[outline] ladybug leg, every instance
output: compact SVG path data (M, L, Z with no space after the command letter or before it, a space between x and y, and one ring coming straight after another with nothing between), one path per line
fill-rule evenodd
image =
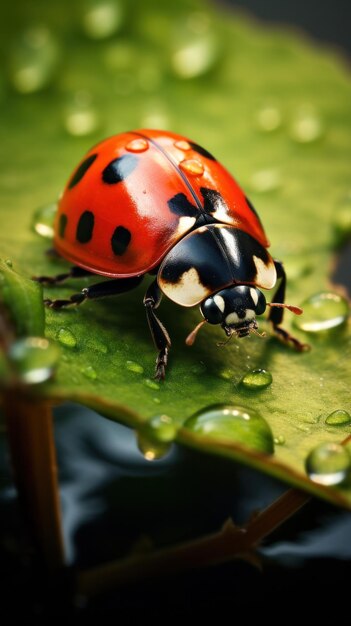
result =
M157 309L161 301L162 293L155 279L148 288L144 297L144 306L145 306L148 323L155 346L158 350L158 354L156 359L155 378L158 380L163 380L165 376L169 350L171 345L171 341L168 332L156 315L154 311Z
M77 266L72 266L67 272L63 273L53 276L36 276L32 278L35 281L40 283L44 285L56 285L61 283L70 278L79 278L91 275L89 271Z
M81 292L74 294L68 299L58 299L54 300L48 299L44 299L44 303L48 308L59 309L74 305L78 305L88 299L95 299L107 296L117 295L131 290L139 285L143 278L143 276L130 277L130 278L110 280L95 284L81 290Z
M303 351L309 348L308 344L305 344L301 342L287 331L280 327L283 320L284 310L283 308L276 308L272 307L269 312L268 319L272 324L274 331L284 343L291 343L297 351ZM280 261L275 260L274 262L277 273L277 277L280 282L279 286L275 294L274 302L282 304L285 302L286 280L286 274L283 265Z

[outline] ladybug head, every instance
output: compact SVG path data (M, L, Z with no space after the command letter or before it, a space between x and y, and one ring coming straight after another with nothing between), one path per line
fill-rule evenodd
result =
M224 289L209 297L201 303L200 310L206 321L211 324L220 324L229 338L235 333L238 337L248 336L250 332L255 332L258 327L255 317L264 313L266 306L266 301L264 295L255 287L244 285L240 285Z

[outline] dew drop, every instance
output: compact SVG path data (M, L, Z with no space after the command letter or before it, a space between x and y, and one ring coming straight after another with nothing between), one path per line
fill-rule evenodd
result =
M48 239L52 239L54 234L54 220L57 210L57 203L52 203L39 208L33 215L32 224L32 229L38 234L44 238Z
M127 143L125 147L127 151L133 152L137 153L146 151L149 147L149 144L147 140L142 138L136 138L138 139L134 139Z
M60 343L66 347L71 348L75 348L77 344L77 341L75 336L72 332L72 331L67 328L60 328L57 334L57 338Z
M349 306L347 300L338 294L330 292L320 292L306 299L301 305L303 309L304 314L294 319L294 323L295 327L306 332L315 333L326 331L339 327L345 323L349 315Z
M256 116L256 120L258 128L262 131L267 132L271 132L277 130L281 125L282 121L282 117L280 109L276 106L272 105L265 105L258 110Z
M143 427L142 431L148 438L153 439L159 442L168 443L174 440L175 436L180 425L167 415L157 415L151 418Z
M160 389L160 385L155 381L151 379L145 379L144 382L145 386L146 386L151 389L155 390L159 390Z
M274 443L277 445L284 445L286 442L286 440L284 436L282 435L278 435L280 436L274 437Z
M95 132L100 127L100 120L97 112L93 106L91 94L82 91L74 94L71 100L65 107L63 123L66 130L70 135L78 137L87 136Z
M250 371L245 374L239 383L246 389L251 390L258 390L263 389L271 385L273 380L272 374L268 371L264 369L258 368Z
M53 342L47 339L39 337L27 337L29 338L20 339L16 341L11 345L8 356L18 377L24 382L28 384L36 384L45 382L52 377L60 355L59 347Z
M88 348L93 350L102 354L107 354L108 352L108 347L102 342L98 340L94 339L89 339L86 344Z
M340 484L345 481L349 474L351 465L351 458L346 448L336 443L322 443L317 446L308 454L305 465L307 473L312 480L317 483L328 486Z
M187 16L187 18L181 20L175 25L173 35L173 50L170 61L175 75L182 79L187 80L196 78L205 75L215 67L221 56L221 48L219 40L215 32L211 30L211 21L205 13L197 12Z
M11 259L7 259L6 258L5 263L9 268L12 268L13 267L13 263Z
M202 163L201 162L194 159L188 159L181 161L179 165L182 170L186 173L192 176L201 176L204 172L204 167Z
M233 380L234 378L234 371L231 369L225 369L221 371L220 370L219 377L225 380Z
M178 149L182 151L189 151L191 148L190 144L187 141L183 140L179 140L174 143L174 146Z
M163 443L154 439L150 438L141 431L137 431L136 434L137 445L141 453L142 453L146 460L151 461L157 460L162 458L166 456L171 447L171 443Z
M16 43L10 58L10 78L15 89L22 94L27 94L37 92L49 85L54 77L58 63L59 55L57 44L49 30L44 26L37 25L27 30L21 35Z
M240 406L220 405L211 406L197 413L185 421L184 427L199 435L207 437L212 441L220 441L243 445L262 453L272 454L274 450L274 444L272 432L266 420L258 413Z
M80 370L83 375L87 378L91 380L96 380L97 378L97 374L95 370L91 365L84 367Z
M347 425L351 423L351 416L348 412L344 410L338 409L329 414L326 418L325 423L329 425L338 426L342 426Z
M115 34L120 28L123 22L123 5L117 0L89 0L86 4L86 8L82 18L82 24L85 34L92 39L99 40L108 38Z
M305 144L313 142L320 138L323 133L323 126L320 117L315 109L312 105L305 105L298 109L291 124L290 131L291 136L296 142Z
M250 183L253 190L259 193L265 193L269 192L274 191L280 187L281 183L281 179L279 171L275 169L271 168L272 169L265 169L254 172L251 177Z
M145 371L144 370L143 366L138 363L134 361L128 360L126 363L126 368L130 371L134 372L135 373L141 374Z

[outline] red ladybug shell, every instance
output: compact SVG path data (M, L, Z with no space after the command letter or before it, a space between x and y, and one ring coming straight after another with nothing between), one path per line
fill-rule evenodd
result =
M117 135L103 141L92 148L70 178L59 204L56 218L54 244L59 253L68 260L94 273L112 277L124 277L142 274L157 267L167 252L190 230L201 215L210 216L213 221L231 225L249 234L266 248L269 244L257 214L232 176L207 151L188 139L167 131L140 130Z

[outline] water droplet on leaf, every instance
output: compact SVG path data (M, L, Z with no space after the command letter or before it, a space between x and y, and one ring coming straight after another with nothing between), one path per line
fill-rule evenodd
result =
M278 435L280 436L274 437L274 443L277 445L284 445L286 441L285 437L282 435Z
M322 443L314 448L309 454L305 462L306 471L311 479L317 483L328 486L340 484L348 477L351 465L351 458L346 448L336 443Z
M6 259L5 262L8 267L11 268L13 267L13 263L11 259Z
M329 414L326 418L325 423L330 425L339 426L343 426L351 423L351 416L347 411L338 409Z
M217 440L245 446L259 452L271 454L274 450L273 436L269 425L263 417L258 413L240 406L220 405L214 405L197 413L185 422L184 427L215 442Z
M153 417L143 426L142 431L146 436L157 441L165 443L173 441L176 435L179 425L172 418L167 415L157 415Z
M35 232L41 236L47 239L52 239L54 234L54 220L57 210L57 203L53 203L42 207L41 207L34 213L32 221L32 227Z
M313 142L320 138L323 133L323 126L320 117L314 107L310 105L306 105L299 108L292 122L290 129L291 136L296 142L305 144Z
M273 105L265 105L259 109L256 115L256 119L259 129L265 132L270 132L274 131L280 127L282 122L282 116L279 108Z
M17 41L10 57L10 78L15 89L19 92L25 94L33 93L39 91L47 86L53 80L58 63L59 54L57 45L48 28L39 25L34 26L23 33Z
M100 127L100 120L97 112L93 106L92 102L92 98L90 94L86 92L78 92L73 95L71 102L66 105L64 116L64 126L66 130L70 135L79 137L89 135L95 132Z
M81 369L81 373L87 378L91 380L96 380L97 378L97 374L95 370L92 366L88 365L89 366L84 367Z
M312 296L303 302L302 306L304 314L294 319L294 325L301 330L312 333L316 333L333 329L343 325L346 321L349 315L349 306L347 300L338 294L330 292L321 292Z
M211 71L219 61L221 54L221 45L215 32L211 31L211 22L206 15L199 12L190 15L185 19L180 20L174 27L173 40L174 44L171 59L171 66L175 74L182 79L193 79L204 75Z
M167 454L171 447L171 443L163 443L150 438L142 432L138 431L136 433L137 444L140 451L142 453L146 460L151 461L157 460L163 458Z
M130 371L134 372L135 373L141 374L145 371L144 370L143 366L138 363L134 361L128 360L126 363L126 368Z
M18 377L24 382L28 384L36 384L44 382L51 378L57 365L60 353L58 346L53 342L41 337L29 337L15 341L11 346L8 355Z
M145 378L144 383L148 388L155 390L159 390L160 389L160 385L155 381L151 379L146 379Z
M67 328L60 328L57 334L57 338L60 343L66 347L71 348L75 348L77 344L77 341L75 336L72 332L72 331Z
M97 40L105 39L115 34L120 28L123 22L123 5L117 0L89 0L86 4L86 8L82 20L83 29L88 37Z
M270 372L264 369L257 368L246 373L241 380L241 384L245 389L254 390L258 390L263 389L271 385L273 380L272 375Z

